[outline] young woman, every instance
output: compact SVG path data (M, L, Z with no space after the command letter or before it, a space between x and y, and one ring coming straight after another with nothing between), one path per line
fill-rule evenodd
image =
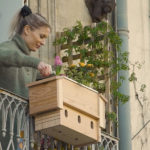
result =
M51 29L48 23L44 17L39 14L35 13L32 13L29 7L25 6L20 10L20 11L17 16L16 20L11 27L12 29L12 34L10 35L13 35L12 39L9 41L4 42L0 44L0 88L2 88L12 92L23 97L27 98L28 96L28 90L26 86L26 84L36 80L37 72L39 71L42 76L49 76L51 72L51 67L50 65L43 62L39 59L34 57L31 57L30 54L31 51L37 51L40 47L44 45L47 38L49 34Z

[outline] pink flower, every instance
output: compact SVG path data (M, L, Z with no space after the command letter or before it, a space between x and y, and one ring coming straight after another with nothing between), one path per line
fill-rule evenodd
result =
M59 56L56 56L55 59L55 66L62 66L62 62Z

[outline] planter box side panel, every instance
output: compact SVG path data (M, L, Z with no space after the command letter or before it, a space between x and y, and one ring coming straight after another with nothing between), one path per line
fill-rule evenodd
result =
M42 113L44 114L40 114L36 116L35 117L35 131L39 131L44 129L48 130L52 127L54 127L60 125L60 112L58 109L57 111Z
M66 79L63 79L63 93L64 103L68 104L79 109L91 114L91 115L95 116L99 116L99 108L98 104L99 104L98 100L98 96L97 92L95 92L85 87L73 82Z
M68 107L64 106L64 108L65 109L52 112L49 112L41 114L35 117L35 130L38 131L39 131L40 129L41 133L46 134L64 142L77 146L84 145L86 145L90 143L95 143L99 141L100 134L99 121L94 119L79 112L75 110L73 110ZM92 129L91 126L91 121L92 123ZM80 115L80 119L78 118Z
M38 84L34 86L29 87L29 96L30 100L29 98L30 104L30 113L31 115L35 115L35 114L43 112L52 110L58 108L57 101L57 85L55 80L53 81L47 82L40 84Z
M64 109L65 110L61 111L61 123L62 125L67 127L77 132L87 136L88 137L96 141L100 140L99 139L99 119L96 119L92 117L78 111L69 107L64 105Z
M100 97L99 96L100 107L99 105L100 117L100 127L102 128L106 128L106 123L105 112L106 102Z

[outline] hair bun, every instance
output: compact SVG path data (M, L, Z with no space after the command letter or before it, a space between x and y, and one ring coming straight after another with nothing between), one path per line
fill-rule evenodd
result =
M25 4L21 10L20 14L24 17L25 17L31 14L32 12L30 8L27 6Z

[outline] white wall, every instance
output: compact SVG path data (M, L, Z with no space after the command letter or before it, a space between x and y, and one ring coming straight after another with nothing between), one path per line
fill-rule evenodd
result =
M136 69L136 74L138 79L134 88L133 83L130 84L131 98L130 102L131 104L131 113L132 137L136 137L132 140L132 144L133 150L149 150L150 148L150 121L141 132L136 136L135 136L140 130L150 119L150 17L149 4L149 0L128 0L128 16L129 38L129 51L130 57L129 55L130 61L131 63L135 63L137 61L141 63L139 64L143 64L141 69ZM144 83L145 84L147 85L146 90L144 93L140 92L140 85ZM139 102L135 97L135 91L139 94L139 98L143 106L142 108Z

